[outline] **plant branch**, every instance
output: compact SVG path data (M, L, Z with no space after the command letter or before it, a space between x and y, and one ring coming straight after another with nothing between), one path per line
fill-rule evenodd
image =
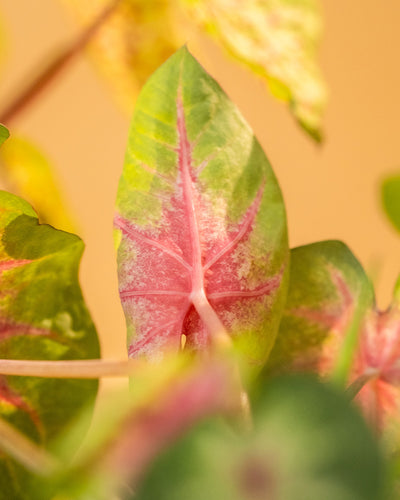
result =
M21 92L0 114L0 122L9 125L12 120L14 120L34 102L43 92L62 72L87 45L100 28L108 19L118 6L122 0L113 0L94 20L82 33L66 47L62 49L54 56L37 77L24 88Z
M51 378L73 378L88 379L106 377L126 377L138 372L142 364L139 360L105 360L99 359L77 360L44 361L40 360L18 360L0 359L0 374L4 375L23 376L31 376Z
M46 451L27 438L6 421L0 418L0 448L18 462L33 473L43 476L46 476L54 472L59 466L56 459Z

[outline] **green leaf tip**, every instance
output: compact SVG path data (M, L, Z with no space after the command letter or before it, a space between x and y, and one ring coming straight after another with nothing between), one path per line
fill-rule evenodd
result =
M385 212L389 220L394 228L400 233L400 173L395 174L391 175L384 179L381 185L381 201Z
M0 124L0 146L8 139L10 135L9 131L4 125Z

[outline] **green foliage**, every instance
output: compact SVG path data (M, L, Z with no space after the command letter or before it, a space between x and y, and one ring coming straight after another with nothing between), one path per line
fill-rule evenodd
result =
M264 152L236 107L184 47L177 52L148 80L138 98L117 198L116 233L120 293L127 320L129 356L139 358L130 396L113 394L83 449L74 455L87 429L98 383L77 378L74 360L82 360L86 369L99 354L98 338L78 285L78 271L84 243L76 236L39 223L35 211L19 197L0 191L0 374L5 361L26 360L25 369L35 360L64 361L71 370L66 379L0 375L0 423L11 423L13 432L0 425L0 499L69 500L221 499L252 500L271 497L277 500L381 500L392 487L378 439L369 431L366 420L378 431L386 431L389 420L397 431L391 435L394 451L398 451L400 364L399 344L400 306L398 281L390 310L377 312L371 284L353 254L341 242L321 242L293 250L288 298L289 257L285 211L280 189ZM320 138L325 91L314 58L320 27L315 0L249 1L245 10L237 0L181 0L176 10L166 1L127 0L115 3L115 16L96 41L104 46L97 56L115 64L108 68L135 94L150 71L180 44L172 34L178 10L204 29L236 57L266 79L274 95L288 102L298 121L316 140ZM3 160L19 187L30 194L32 179L46 189L33 202L49 217L60 216L60 202L47 161L31 144L15 139L3 153ZM304 371L332 378L338 387L301 375L272 379L273 373ZM385 201L391 214L398 209L393 179L385 188ZM39 470L20 457L30 452L53 465ZM366 419L353 408L345 384L361 389L357 398ZM63 63L85 44L85 40L68 51ZM8 130L0 125L0 145L8 136ZM263 378L247 377L260 371L268 360ZM91 3L89 9L103 7L103 0ZM133 51L130 40L133 31L138 37ZM86 10L89 2L75 2ZM157 33L149 38L146 28Z
M83 249L83 243L77 236L56 230L50 226L38 224L37 216L30 206L20 198L5 192L0 192L0 268L1 282L0 305L0 359L32 359L57 360L95 358L99 356L99 347L95 329L82 297L78 282L78 268ZM46 447L66 428L72 423L77 413L83 408L93 405L97 390L97 381L61 380L27 377L13 377L0 375L0 415L34 441ZM0 496L3 500L26 498L20 486L27 482L26 473L10 459L3 456L0 460L0 473L7 487L1 488Z
M381 196L384 209L388 218L395 229L400 232L400 174L395 174L397 175L392 175L386 178L382 184L381 189Z
M318 141L322 138L321 122L326 100L326 88L316 62L316 50L321 30L321 23L318 0L268 0L261 2L257 0L248 0L244 9L241 0L215 0L211 1L193 0L180 0L199 24L236 59L266 80L272 95L288 103L293 114L305 131Z
M55 178L53 166L39 149L27 139L15 135L0 149L0 173L6 178L10 189L31 203L38 212L41 222L48 223L58 228L69 231L73 230L73 224L65 206L65 202L58 183Z
M338 241L327 241L311 244L291 250L291 271L288 297L280 326L279 334L268 364L270 372L276 372L299 370L303 371L318 371L325 374L331 371L343 341L349 338L348 334L353 321L357 321L359 308L364 312L374 304L374 295L372 287L360 264L346 246ZM354 341L349 345L350 353L354 352ZM352 334L357 339L358 327Z
M318 0L246 0L245 9L241 0L180 0L173 2L166 0L125 0L118 5L112 18L94 38L91 55L116 92L118 100L131 110L133 100L146 80L154 70L188 40L195 43L196 33L199 29L228 51L232 56L265 81L274 96L286 102L297 121L310 136L319 141L322 135L322 115L325 107L326 93L325 85L316 61L316 52L321 30L321 17ZM79 0L62 0L70 6L86 21L93 18L100 10L109 4L109 0L98 0L94 2L83 2Z
M384 474L379 450L373 437L360 416L351 408L343 395L311 378L291 377L274 380L261 388L253 407L254 429L242 435L221 421L214 421L198 427L161 455L145 477L132 499L145 500L157 499L164 500L200 500L206 496L209 500L230 499L234 500L255 499L295 500L299 499L316 500L381 500Z
M10 135L8 129L4 126L0 124L0 147L9 136Z
M123 174L119 185L115 225L120 233L118 259L121 300L127 317L129 349L131 356L159 357L164 350L180 350L181 335L185 334L189 350L209 350L213 336L206 321L214 311L250 365L258 370L265 362L274 341L286 293L286 268L288 253L285 212L280 191L268 161L249 127L237 109L218 85L203 69L186 49L182 48L163 65L149 80L139 96L130 132ZM204 312L192 296L201 293L209 302L210 314ZM164 331L159 330L164 322Z

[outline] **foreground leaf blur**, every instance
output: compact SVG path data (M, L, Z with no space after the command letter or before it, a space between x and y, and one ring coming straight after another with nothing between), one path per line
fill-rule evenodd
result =
M262 388L254 405L254 431L242 435L221 421L211 422L201 426L185 436L173 447L164 452L145 476L136 493L125 498L141 500L202 500L206 497L210 500L228 499L233 500L267 499L272 500L382 500L384 472L381 456L376 443L359 414L350 407L345 397L334 390L310 378L289 377L272 381Z
M397 284L391 306L383 312L376 308L373 288L361 265L345 245L336 241L325 241L297 248L292 251L291 276L288 298L277 339L267 367L268 372L303 371L313 371L325 376L331 376L341 356L347 357L349 363L346 379L348 385L362 381L357 399L371 425L381 432L393 424L398 428L400 409L400 312L399 289ZM398 439L391 443L394 448L398 448ZM356 317L357 323L355 328L351 328Z

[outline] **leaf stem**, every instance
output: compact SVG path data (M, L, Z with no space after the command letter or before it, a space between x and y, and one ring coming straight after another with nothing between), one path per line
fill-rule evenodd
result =
M232 341L219 317L209 302L203 290L198 291L200 292L195 292L190 295L190 298L197 312L204 323L209 333L212 342L217 349L224 349L232 347Z
M27 438L6 421L0 418L0 448L33 473L43 476L51 475L59 466L57 460L51 455L32 441Z
M15 119L32 104L49 85L54 80L59 76L62 72L87 45L99 29L116 9L122 0L114 0L107 5L87 28L74 40L67 46L59 51L47 64L44 68L17 96L0 114L0 122L9 125L11 121Z
M23 376L30 376L50 378L72 378L89 379L105 377L126 377L136 373L142 365L141 361L133 360L105 360L99 359L77 360L44 361L40 360L18 360L0 359L0 374L4 375Z
M360 376L351 383L346 389L345 393L350 400L354 399L361 390L366 384L372 380L376 379L379 375L379 371L371 369L367 371Z

